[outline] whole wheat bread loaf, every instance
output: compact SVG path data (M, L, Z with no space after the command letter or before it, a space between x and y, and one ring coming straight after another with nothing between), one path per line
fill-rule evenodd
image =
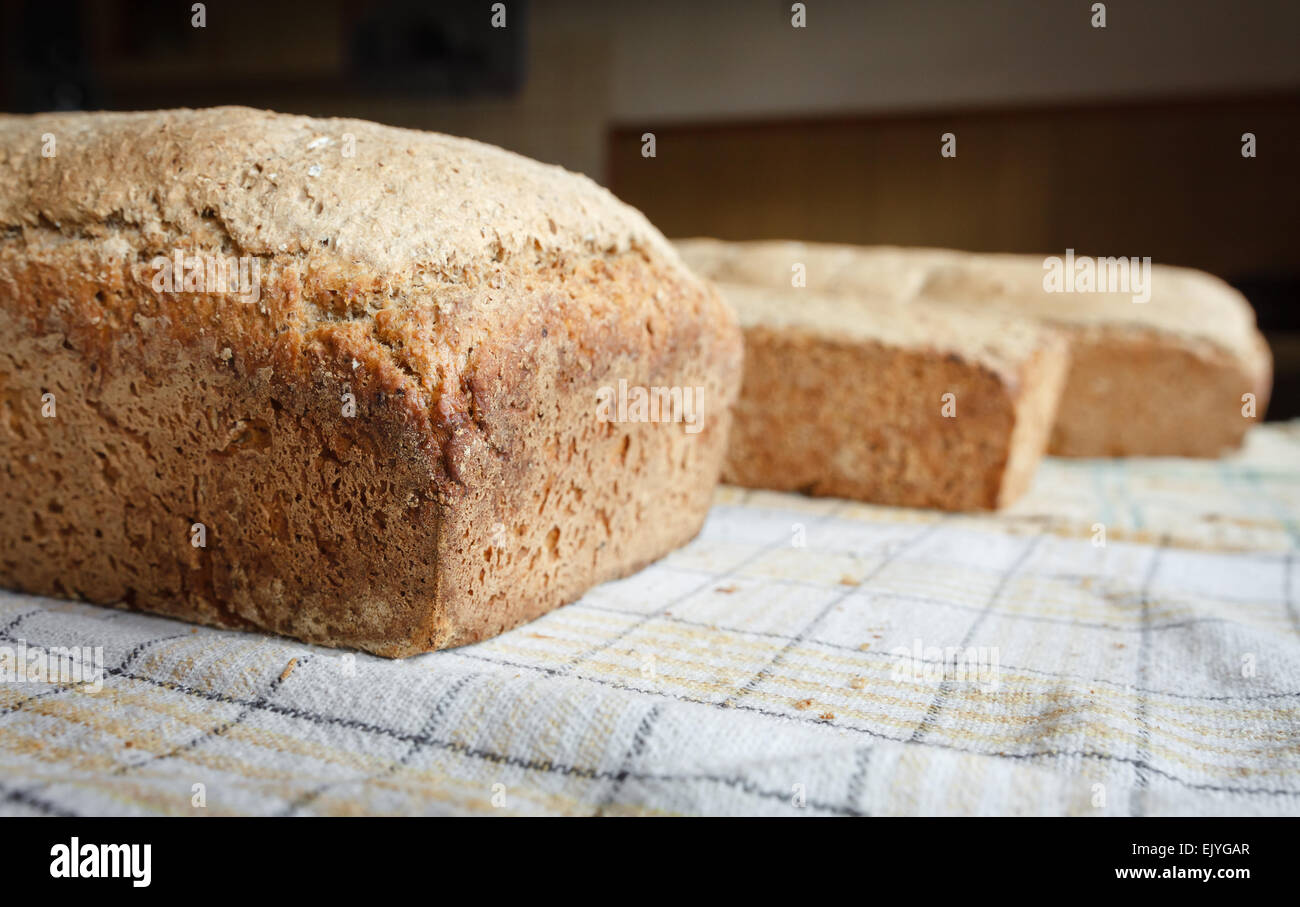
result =
M0 467L7 477L0 507L0 583L29 592L113 603L225 627L264 629L314 642L397 656L483 639L574 599L591 585L637 569L693 537L703 521L720 467L741 361L741 335L730 312L641 215L583 177L472 141L348 120L323 120L225 109L0 117ZM698 423L615 420L598 415L599 395L618 384L699 388Z

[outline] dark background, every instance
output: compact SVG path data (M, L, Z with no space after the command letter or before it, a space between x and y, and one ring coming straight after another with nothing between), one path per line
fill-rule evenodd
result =
M987 251L1141 256L1212 271L1240 287L1255 306L1276 358L1277 384L1270 418L1300 417L1300 13L1295 0L1117 0L1106 4L1107 28L1092 28L1092 0L806 0L808 28L793 29L786 0L628 2L505 0L507 28L492 29L490 0L467 2L212 2L205 5L206 27L194 28L192 2L0 2L0 104L6 110L123 109L240 104L315 115L351 116L469 136L586 173L644 211L666 234L932 245ZM939 157L940 135L957 135L957 158ZM1243 132L1257 135L1257 158L1240 156ZM657 157L640 155L645 131L656 134Z

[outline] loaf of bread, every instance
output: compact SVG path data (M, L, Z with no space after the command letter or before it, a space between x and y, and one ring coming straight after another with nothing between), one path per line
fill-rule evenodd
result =
M1227 284L1203 272L1169 266L1151 265L1145 285L1097 292L1048 292L1048 258L1023 255L984 255L941 250L777 242L730 243L711 240L687 240L678 244L687 262L706 278L771 287L790 287L793 267L803 271L808 289L840 296L907 301L1031 319L1054 326L1069 339L1071 364L1048 451L1062 456L1217 456L1238 446L1249 425L1263 418L1271 389L1271 357L1248 302Z
M593 584L631 572L689 540L702 525L723 458L731 403L739 387L742 343L733 315L641 215L583 177L472 141L348 120L326 120L223 108L139 113L62 114L0 117L0 441L0 583L28 592L121 605L223 627L261 629L313 642L399 656L482 640L576 598ZM611 401L639 388L676 390L676 403L649 413Z
M723 480L745 486L845 497L883 504L959 510L991 509L1007 505L1026 489L1045 448L1067 368L1066 343L1052 331L1025 319L967 314L920 302L828 296L803 288L770 289L739 284L719 284L724 296L737 312L745 333L745 370L741 395L736 406Z

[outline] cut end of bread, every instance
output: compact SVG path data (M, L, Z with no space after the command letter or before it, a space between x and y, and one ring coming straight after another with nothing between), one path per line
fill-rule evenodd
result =
M1027 488L1046 445L1068 362L1064 341L1051 330L1010 319L983 320L920 305L836 299L801 289L774 291L723 285L724 296L736 307L746 335L745 375L723 476L725 481L746 486L850 498L882 504L956 510L994 509L1008 505Z

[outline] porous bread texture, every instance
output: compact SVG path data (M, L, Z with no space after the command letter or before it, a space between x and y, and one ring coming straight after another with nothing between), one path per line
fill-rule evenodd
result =
M0 118L0 462L7 475L0 522L0 582L25 591L128 606L219 626L267 630L312 642L399 656L481 640L572 600L596 583L632 572L690 539L702 524L718 474L740 372L741 340L733 315L642 217L585 178L471 141L350 120L322 120L235 108L119 114L58 114ZM154 258L188 255L252 256L260 266L260 291L253 305L231 292L156 291ZM701 430L675 423L603 421L597 414L598 393L622 379L632 385L703 387ZM56 136L56 157L40 156L44 134ZM44 394L54 394L56 418L42 417ZM201 522L207 547L191 544Z
M1010 503L1027 489L1045 447L1067 368L1066 343L1051 330L1022 319L977 316L919 302L833 297L802 288L772 289L721 283L724 298L735 308L745 333L745 375L723 473L724 481L747 486L844 497L877 503L961 511L999 508Z
M1271 353L1256 326L1253 310L1242 295L1214 276L1190 269L1159 265L1151 266L1149 302L1135 303L1127 292L1049 293L1043 289L1044 257L978 254L938 249L875 247L781 241L729 242L701 238L676 243L689 265L708 278L772 287L790 287L792 264L805 267L807 288L834 295L900 301L910 300L1032 319L1058 327L1070 341L1071 365L1048 451L1063 456L1217 456L1238 446L1250 425L1263 418L1272 387ZM1255 395L1255 417L1243 416L1244 394Z

